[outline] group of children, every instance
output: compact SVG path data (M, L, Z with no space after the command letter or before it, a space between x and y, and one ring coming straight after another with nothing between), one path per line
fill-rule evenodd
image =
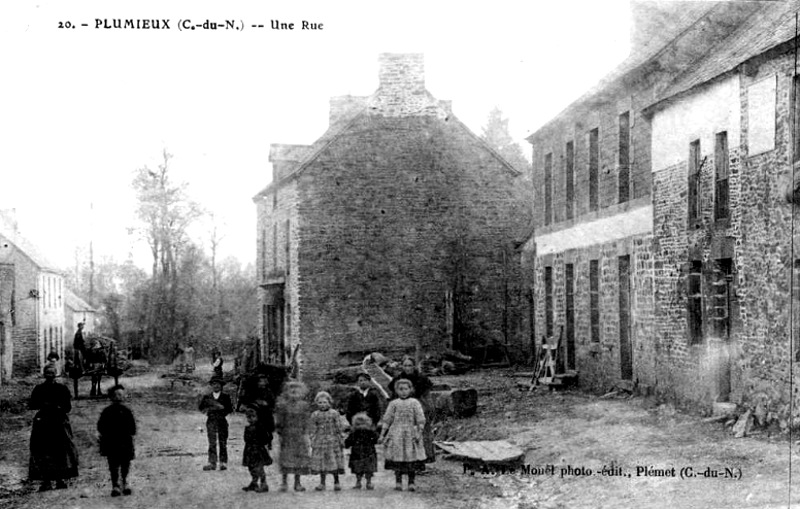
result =
M366 373L358 376L358 388L348 401L346 419L333 406L333 399L328 392L321 391L313 398L316 410L312 412L306 399L307 389L303 382L289 381L275 407L270 397L259 398L245 408L247 423L244 432L244 447L242 464L249 469L251 481L243 491L268 492L265 468L273 463L270 453L274 430L280 437L280 451L278 462L282 476L280 491L288 491L288 475L293 474L295 492L305 491L300 477L313 473L320 476L316 491L325 491L328 473L333 477L333 491L341 491L340 475L344 473L344 449L350 448L349 468L356 477L355 489L374 489L372 478L377 469L376 444L384 445L385 469L395 471L396 490L402 491L402 476L407 476L407 491L415 491L415 474L424 468L425 452L422 439L425 417L421 404L412 397L413 387L409 380L398 380L394 388L398 397L391 401L380 419L380 400L370 387L370 378ZM100 437L100 452L107 457L112 483L112 496L129 495L131 490L127 482L130 463L134 456L133 437L137 430L132 412L124 405L125 391L120 384L108 390L112 404L102 411L97 427ZM215 376L210 382L211 392L201 398L199 408L207 415L208 463L202 468L207 471L227 469L228 416L233 410L230 397L224 393L222 380ZM346 427L351 428L345 439Z
M325 491L328 474L333 478L333 491L341 491L340 475L345 473L344 449L350 449L349 468L356 477L355 489L374 489L372 478L377 469L376 444L383 444L385 453L385 469L396 471L396 490L402 490L402 476L406 475L408 491L415 491L415 474L424 468L425 452L421 441L425 418L420 402L411 397L413 386L408 380L400 380L396 385L397 399L391 401L381 419L379 398L369 388L371 382L368 374L360 374L357 389L348 402L346 419L333 406L333 399L328 392L321 391L314 397L314 412L306 400L307 388L302 382L289 381L273 410L268 401L260 400L245 408L247 423L244 433L243 465L249 469L251 481L243 491L268 492L265 470L273 461L270 454L274 430L280 437L280 451L278 462L282 476L280 491L288 491L289 474L293 475L295 492L306 491L301 482L302 475L319 474L319 481L315 491ZM208 414L209 462L203 470L215 470L217 462L216 445L220 446L220 471L226 468L227 415L232 411L229 397L222 392L221 382L216 378L211 381L212 393L203 397L199 408ZM347 427L351 429L345 439Z

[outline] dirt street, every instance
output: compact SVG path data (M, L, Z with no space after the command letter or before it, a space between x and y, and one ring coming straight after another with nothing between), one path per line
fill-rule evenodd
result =
M437 423L438 440L507 440L527 451L526 467L531 471L464 475L461 463L439 458L429 473L418 480L419 492L395 492L392 472L378 472L375 492L352 491L353 475L343 476L343 492L313 492L317 477L304 477L305 493L278 493L279 476L275 466L268 467L269 494L244 493L241 488L250 480L245 468L240 466L244 418L240 413L230 416L229 468L226 472L204 472L206 442L203 416L194 407L203 385L169 387L169 382L153 373L123 379L138 423L137 452L131 475L132 496L112 499L104 459L97 452L94 429L100 411L108 401L78 399L70 417L81 454L81 472L67 490L35 493L36 485L24 483L31 412L0 416L0 507L35 509L54 506L74 508L226 507L230 508L267 507L302 509L318 507L443 508L599 508L610 507L743 508L788 507L790 499L800 505L800 489L789 490L789 441L785 435L767 433L736 439L720 424L703 423L699 416L687 415L657 401L640 398L603 399L578 392L539 391L530 394L513 389L516 380L503 371L483 372L434 380L457 386L473 386L479 390L479 413L474 417Z
M434 466L431 472L418 478L418 493L394 492L394 474L381 469L374 479L375 491L353 490L354 476L348 473L342 476L342 492L333 492L330 475L326 492L317 492L313 489L319 482L318 476L303 476L306 493L279 493L280 476L274 464L266 470L270 493L253 493L240 490L251 481L247 469L241 465L245 419L242 413L230 415L229 467L227 471L203 472L202 468L206 463L205 416L196 410L197 397L206 386L201 382L188 386L177 384L171 389L169 381L154 373L120 380L128 391L128 403L137 419L136 455L129 480L134 495L126 497L110 498L111 487L104 458L99 455L95 435L97 417L109 401L102 399L80 399L73 402L71 421L81 460L80 477L71 481L68 489L41 493L36 492L38 484L22 482L27 474L28 444L32 411L17 416L11 426L3 426L0 440L0 507L35 509L55 506L80 509L118 507L142 509L196 507L255 508L268 507L301 509L323 507L351 509L361 507L401 508L466 507L482 493L477 484L461 493L453 480L460 472L458 465ZM200 373L197 378L208 379L207 375ZM275 458L279 446L276 439ZM105 388L113 383L104 381ZM230 385L225 390L234 391Z

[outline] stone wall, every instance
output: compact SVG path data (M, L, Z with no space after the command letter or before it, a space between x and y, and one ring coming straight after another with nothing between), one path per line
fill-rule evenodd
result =
M787 191L791 189L792 170L791 94L794 57L789 47L782 52L778 51L749 63L748 73L743 75L741 81L742 121L742 161L740 202L741 246L739 250L741 317L742 326L739 342L739 360L737 364L739 402L752 409L762 405L770 416L779 420L783 426L789 421L790 376L797 376L790 369L797 350L791 347L792 325L797 338L800 300L791 298L792 266L797 267L799 237L792 246L792 231L797 232L797 215L792 222L792 207L786 200ZM775 80L775 96L762 97L760 101L775 101L774 149L751 154L748 145L754 127L747 124L753 117L748 113L762 105L748 103L748 89L764 80ZM796 296L798 291L797 269L794 270ZM796 400L794 417L798 416ZM796 314L792 323L791 310Z
M295 181L289 181L280 185L275 185L265 194L256 198L257 218L257 276L260 287L259 292L260 304L258 325L262 351L262 358L269 359L271 345L267 344L265 332L265 306L272 303L272 290L264 285L283 285L280 305L283 311L283 321L284 347L287 353L291 352L300 340L297 333L299 329L298 296L298 247L297 186Z
M734 76L737 94L725 104L713 101L715 108L737 113L732 122L741 128L741 134L730 140L730 220L714 221L714 148L710 141L703 148L704 163L700 177L701 218L695 225L689 225L687 215L687 163L685 159L666 168L655 168L653 185L656 289L657 345L663 360L657 370L661 391L682 401L702 404L701 408L708 408L713 401L726 399L721 391L726 379L731 386L728 399L751 409L760 406L768 420L778 420L785 426L789 421L791 345L791 309L797 309L798 302L791 303L792 257L792 209L786 200L786 191L791 188L791 157L790 100L792 55L776 51L748 63L746 70ZM733 261L730 339L715 333L711 318L715 260L730 257ZM703 338L698 344L690 344L687 337L687 263L693 259L703 261ZM701 134L710 140L714 133L727 128L719 122L705 125L701 121L695 133L685 132L687 153L689 138ZM776 87L764 87L771 95L751 94L751 86L773 79ZM748 140L757 140L759 153L749 154ZM713 85L696 92L694 102L713 89ZM757 133L756 128L765 130L766 138Z
M12 371L14 377L24 376L37 373L42 366L41 352L44 347L38 343L39 337L37 326L39 322L39 299L34 297L41 292L38 269L28 257L15 248L12 252L9 262L14 265L13 310L14 310L11 329L11 333L13 344L13 354Z
M529 138L533 148L533 161L535 244L535 267L527 266L526 270L535 271L534 297L536 341L540 343L545 335L546 316L543 271L546 266L553 266L554 280L553 315L555 340L566 321L564 267L568 262L574 265L576 367L581 387L599 392L614 388L621 380L619 286L619 256L630 256L630 333L632 352L633 384L654 385L655 354L651 340L654 327L652 287L653 279L650 149L651 125L641 111L652 96L652 87L664 73L655 72L627 84L612 84L585 103L575 103L569 111ZM629 197L620 203L620 178L626 176L619 163L620 140L619 117L628 111L630 120ZM589 260L599 261L600 342L591 342L589 275ZM595 129L598 133L597 209L590 208L589 163L589 132ZM552 202L553 216L550 225L545 220L544 158L546 154L553 154ZM573 218L567 216L567 177L566 145L571 142L574 148L574 183ZM534 247L530 242L526 247L528 254Z
M456 346L467 347L489 340L518 344L525 339L525 305L518 256L514 247L529 219L521 176L501 161L456 119L444 120L435 115L399 117L372 114L360 116L311 163L298 178L299 252L298 258L299 282L300 336L309 373L320 372L333 365L350 363L375 350L394 355L448 347L446 293L452 293L455 304Z
M621 364L620 357L619 256L630 256L631 334L633 373L632 383L650 386L654 384L652 369L654 358L652 343L653 322L652 309L652 239L650 235L639 235L606 242L586 248L574 249L537 258L535 290L536 339L539 345L546 334L546 290L544 272L547 267L553 267L553 339L557 339L563 326L566 331L566 286L565 269L567 264L572 264L574 273L574 319L576 362L580 387L596 392L603 392L614 388L621 380ZM593 342L591 336L590 260L599 260L599 341ZM562 340L561 358L566 355L566 333Z

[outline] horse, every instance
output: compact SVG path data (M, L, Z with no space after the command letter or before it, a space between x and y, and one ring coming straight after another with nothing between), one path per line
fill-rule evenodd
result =
M113 376L116 384L118 384L120 371L118 364L118 357L115 341L109 338L94 337L90 347L81 351L75 351L75 359L71 366L67 366L67 372L73 380L74 398L78 399L78 381L83 376L91 376L91 382L90 397L98 397L102 395L100 384L103 375Z

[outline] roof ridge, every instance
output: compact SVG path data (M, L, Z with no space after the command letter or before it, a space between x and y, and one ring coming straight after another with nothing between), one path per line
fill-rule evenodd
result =
M573 101L525 139L529 141L537 133L548 128L561 118L596 96L616 82L662 55L672 43L682 37L702 20L706 18L713 9L721 9L721 5L729 3L723 0L706 2L698 1L686 2L698 4L706 3L710 4L699 12L689 24L667 40L652 54L638 54L633 49L626 58L601 78L587 91ZM637 62L639 58L643 59Z
M338 122L339 126L329 126L327 130L314 142L308 146L311 149L298 164L296 168L279 179L271 182L263 189L256 194L253 198L254 201L267 193L270 189L276 185L292 178L307 167L307 165L335 140L341 135L344 130L354 123L357 118L364 114L368 106L365 105L358 108L347 121ZM331 133L329 139L314 150L314 146L329 134Z

